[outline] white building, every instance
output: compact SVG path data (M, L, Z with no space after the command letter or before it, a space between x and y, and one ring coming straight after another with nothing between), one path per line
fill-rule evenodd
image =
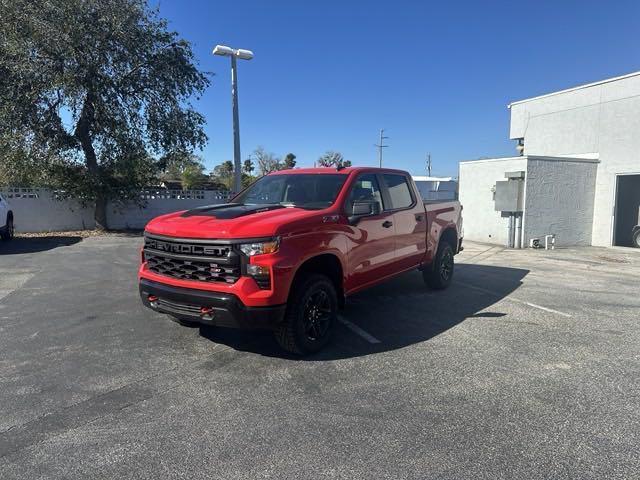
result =
M558 245L631 246L631 231L638 222L640 202L640 154L637 147L640 143L640 72L631 74L511 103L510 138L517 141L523 156L460 162L460 200L464 206L465 235L467 239L499 244L507 244L508 216L494 209L495 182L504 181L506 172L524 172L524 194L522 214L522 244L526 246L531 238L555 233Z

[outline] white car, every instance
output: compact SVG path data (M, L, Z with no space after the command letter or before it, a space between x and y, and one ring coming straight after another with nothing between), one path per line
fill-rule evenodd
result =
M14 229L14 220L13 213L9 204L4 197L0 193L0 236L3 240L7 241L13 239Z

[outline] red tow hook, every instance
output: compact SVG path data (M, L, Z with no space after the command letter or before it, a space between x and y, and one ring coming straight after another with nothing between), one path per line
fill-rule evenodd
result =
M213 307L201 307L200 310L200 315L203 320L209 320L207 321L213 320L214 316L214 311Z
M148 298L149 303L151 307L157 307L157 305L158 297L154 295L149 295Z

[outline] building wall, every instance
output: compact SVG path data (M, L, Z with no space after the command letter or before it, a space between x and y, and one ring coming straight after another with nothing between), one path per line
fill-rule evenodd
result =
M640 72L584 87L511 104L511 139L524 138L525 154L532 155L595 158L601 160L597 172L592 232L592 245L611 246L616 173L640 173L640 155L638 147L640 140Z
M55 193L45 189L6 188L2 192L9 202L14 213L16 232L40 232L90 229L94 228L93 209L84 207L77 201L72 199L62 200L56 199ZM226 192L204 191L159 191L143 191L142 198L147 204L142 208L132 204L123 207L110 203L107 207L107 221L110 229L142 229L148 221L159 215L204 205L224 203L227 198Z
M542 238L547 234L555 234L557 246L580 245L590 245L592 240L594 196L598 163L592 160L549 158L529 157L526 172L526 190L523 244L528 245L531 238Z
M494 210L494 203L493 188L496 182L505 180L505 172L527 170L527 159L523 157L514 157L510 158L472 161L460 163L459 181L459 198L463 207L463 219L465 239L502 245L506 245L508 234L508 218L502 218L501 213Z

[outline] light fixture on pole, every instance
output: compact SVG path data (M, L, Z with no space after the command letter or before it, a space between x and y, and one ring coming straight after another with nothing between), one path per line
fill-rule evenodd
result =
M237 70L236 59L249 60L253 59L253 52L242 49L234 49L230 47L222 45L216 45L212 53L221 56L229 56L231 60L232 101L233 119L234 155L234 192L237 193L242 189L242 181L240 147L239 124L237 83Z

